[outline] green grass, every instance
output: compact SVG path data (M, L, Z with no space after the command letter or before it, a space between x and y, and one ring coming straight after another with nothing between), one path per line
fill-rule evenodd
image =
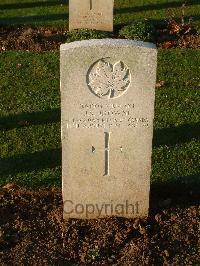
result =
M15 181L22 185L31 187L61 185L61 156L60 123L59 62L59 54L52 52L37 53L12 51L0 53L0 186L11 181ZM158 58L158 80L166 82L164 87L156 90L155 122L154 131L153 166L151 180L153 184L160 183L166 184L172 182L178 182L178 186L182 183L200 182L200 120L199 116L200 110L199 106L200 98L200 50L190 50L175 49L171 50L160 50ZM31 0L2 0L0 4L0 25L56 26L68 29L68 0L35 1ZM178 0L173 1L169 0L115 0L114 21L115 29L119 29L122 25L130 24L136 19L147 18L159 23L169 20L172 16L181 19L181 5L182 1ZM194 24L200 26L200 0L190 0L185 11L186 22L192 17Z
M0 4L0 24L5 25L19 24L38 25L42 26L47 25L63 27L68 28L68 0L53 0L45 1L39 0L35 1L31 0L2 0ZM127 24L131 23L135 19L145 18L155 20L159 22L168 19L172 16L179 18L181 17L181 10L180 8L183 1L177 0L173 1L163 0L115 0L114 23L115 26ZM191 0L186 2L188 2L185 14L187 20L192 16L194 24L195 24L200 26L200 0Z
M60 175L60 122L60 114L59 105L60 101L59 94L59 59L57 53L45 53L41 54L9 52L11 53L2 53L0 63L1 70L0 95L0 106L1 122L0 153L3 160L0 169L1 183L10 180L16 180L20 183L32 185L47 184L58 184ZM23 121L27 121L31 124L27 126L23 126Z
M0 185L13 181L25 186L31 187L61 185L61 152L60 129L59 62L59 53L47 52L42 53L18 52L17 51L0 53L0 173ZM153 158L153 166L151 179L153 184L176 182L187 184L193 182L200 183L200 125L199 121L200 83L200 50L159 50L158 63L158 79L166 82L162 88L156 89L156 97Z

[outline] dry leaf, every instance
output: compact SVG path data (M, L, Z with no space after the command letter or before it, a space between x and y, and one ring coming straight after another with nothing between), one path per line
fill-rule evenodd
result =
M165 49L169 49L169 48L173 47L174 43L171 41L168 41L164 42L161 46L161 48Z
M4 188L2 189L10 190L18 188L17 187L16 183L12 182L14 183L8 183L2 187Z
M163 81L158 81L156 84L156 88L160 88L164 86L165 82Z

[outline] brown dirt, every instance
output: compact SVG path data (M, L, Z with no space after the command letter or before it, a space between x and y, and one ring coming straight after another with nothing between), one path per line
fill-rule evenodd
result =
M19 28L11 27L2 27L0 30L0 51L13 50L39 51L59 50L60 45L68 40L66 33L68 32L63 29L55 28L44 28L46 27L37 28L17 27ZM183 48L200 48L200 36L196 35L192 31L187 34L179 35L179 33L173 31L169 28L165 28L159 32L159 36L157 40L157 46L164 49L172 48L176 47ZM117 33L115 33L115 38L119 37ZM178 38L176 34L178 34Z
M200 206L196 206L162 209L156 212L152 211L149 217L145 220L135 219L114 218L93 220L74 220L74 219L63 221L62 216L62 198L60 189L41 189L38 191L33 191L17 188L14 184L9 184L0 190L0 252L1 256L0 261L0 265L115 265L200 265Z
M200 48L200 36L196 27L189 23L184 24L186 23L181 24L174 20L170 20L162 29L157 29L157 45L161 48L165 49L174 48L191 48L196 49Z
M44 28L29 28L25 27L13 28L3 27L5 28L0 28L0 51L13 50L17 50L38 51L59 50L60 45L66 41L66 37L64 29Z

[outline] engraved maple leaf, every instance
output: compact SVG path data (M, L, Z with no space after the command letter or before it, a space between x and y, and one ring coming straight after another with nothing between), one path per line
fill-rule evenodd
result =
M119 61L113 65L110 63L102 59L98 63L94 72L89 75L89 85L95 94L101 98L107 98L105 99L115 98L121 95L127 90L129 85L130 85L130 72L127 66L125 66L123 62Z

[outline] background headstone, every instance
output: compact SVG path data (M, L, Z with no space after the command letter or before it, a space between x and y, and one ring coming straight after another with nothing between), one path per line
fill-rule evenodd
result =
M113 31L113 0L70 0L69 3L69 30L84 28L100 30L105 31Z
M103 39L78 42L61 45L61 82L62 136L62 170L63 186L64 218L95 218L115 215L127 217L142 217L148 215L149 201L150 178L153 128L155 83L156 77L157 50L153 44L126 40Z

